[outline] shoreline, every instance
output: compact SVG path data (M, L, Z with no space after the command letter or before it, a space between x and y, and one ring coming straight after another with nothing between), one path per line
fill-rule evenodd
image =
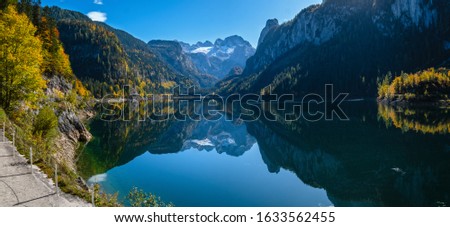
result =
M450 100L446 100L426 101L407 101L403 99L389 99L383 98L385 99L377 99L377 103L385 105L399 106L402 107L414 107L425 108L429 107L438 108L450 108Z

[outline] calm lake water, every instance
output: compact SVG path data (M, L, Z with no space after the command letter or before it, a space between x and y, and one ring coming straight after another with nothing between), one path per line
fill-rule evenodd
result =
M213 122L207 121L193 122L168 121L159 123L133 121L127 122L106 122L95 119L89 126L95 138L82 150L78 165L80 170L89 183L99 183L107 193L119 193L119 198L126 203L126 196L133 186L155 194L179 207L189 206L301 206L446 206L450 205L450 109L407 109L379 106L373 101L347 103L343 109L349 117L349 121L330 121L306 122L301 120L293 122L278 121L274 122L258 121L246 123L221 120Z

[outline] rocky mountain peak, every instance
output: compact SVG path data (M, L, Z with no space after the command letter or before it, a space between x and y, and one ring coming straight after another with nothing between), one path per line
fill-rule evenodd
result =
M442 1L422 0L324 0L322 4L313 5L301 11L292 21L279 25L276 19L268 20L265 27L262 31L259 39L257 53L259 57L257 61L250 59L251 65L250 71L256 71L263 68L277 58L298 45L307 44L320 45L330 40L338 34L347 29L352 29L348 26L355 24L357 19L360 23L365 22L367 27L375 26L379 33L387 37L391 37L400 32L412 29L417 29L423 31L437 24L439 15L437 6L447 4Z
M274 18L275 19L271 19L267 20L266 25L266 27L271 27L278 26L279 24L279 23L278 19Z
M274 19L270 19L266 22L266 26L265 27L262 31L260 37L258 41L258 47L264 40L264 39L271 29L272 30L274 28L279 26L279 22L276 18Z
M321 4L364 4L376 2L378 0L323 0L323 3Z
M226 93L235 92L258 92L265 87L271 86L272 91L280 93L296 92L300 95L305 93L321 91L323 85L332 83L355 96L367 97L376 94L377 86L376 81L378 76L391 72L412 72L438 66L447 66L450 53L450 33L448 29L450 22L450 2L445 0L328 0L320 4L313 5L304 9L288 22L279 25L275 20L269 20L261 33L259 44L255 55L248 60L244 71L240 77L231 77L218 85L223 86Z
M219 39L216 40L214 44L215 46L219 46L223 44L224 40L219 38Z
M201 42L200 41L198 42L193 46L202 47L210 47L214 45L213 43L209 41Z
M222 45L233 46L242 46L246 45L247 46L251 46L251 44L247 41L242 38L242 37L235 35L233 36L227 37L222 43Z
M209 74L221 78L228 74L231 69L235 67L239 67L244 68L246 64L247 59L255 54L255 50L250 43L243 38L237 35L233 35L224 39L218 39L213 43L209 41L203 42L198 42L194 45L190 45L186 43L180 43L184 52L191 57L194 63L200 71L205 74Z

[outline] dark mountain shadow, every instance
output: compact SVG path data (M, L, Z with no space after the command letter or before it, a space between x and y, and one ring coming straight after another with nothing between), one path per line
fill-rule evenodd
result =
M325 189L330 200L337 206L447 206L450 202L450 139L449 134L425 134L413 131L403 131L395 127L387 127L384 121L378 118L377 107L375 103L355 103L345 109L351 120L347 121L324 121L312 123L303 121L291 122L264 122L260 121L247 124L249 133L256 138L259 145L261 154L270 172L276 173L282 168L292 171L305 183L313 187ZM440 114L438 119L448 117Z

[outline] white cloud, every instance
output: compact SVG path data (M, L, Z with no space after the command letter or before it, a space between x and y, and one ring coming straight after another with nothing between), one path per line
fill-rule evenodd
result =
M103 0L94 0L94 2L92 3L99 5L103 5Z
M88 180L88 184L94 184L102 182L105 182L107 179L107 174L105 173L106 174L101 174L93 176L89 179Z
M87 16L93 21L105 22L107 19L107 14L102 12L94 11L87 13Z

